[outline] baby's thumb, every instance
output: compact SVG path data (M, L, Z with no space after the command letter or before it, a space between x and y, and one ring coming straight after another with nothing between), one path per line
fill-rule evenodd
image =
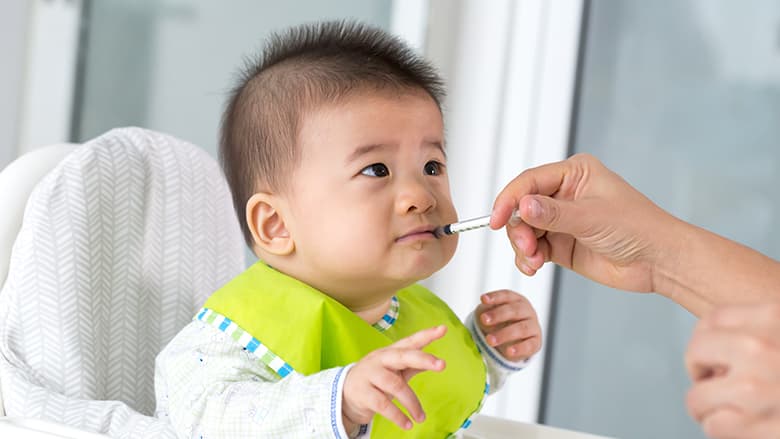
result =
M581 219L574 212L575 206L572 202L560 200L556 200L550 197L539 195L529 195L522 198L519 206L520 216L525 223L535 228L547 231L564 233L576 236L582 225Z

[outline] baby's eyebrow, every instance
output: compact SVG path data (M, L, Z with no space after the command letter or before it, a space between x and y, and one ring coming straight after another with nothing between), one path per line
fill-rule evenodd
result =
M446 152L441 141L425 141L424 144L430 146L434 147L438 149L439 149L446 159L447 155Z
M385 144L370 144L368 145L364 145L357 148L346 158L346 165L356 160L362 156L374 151L390 148L393 146ZM448 157L441 142L437 140L423 140L423 146L435 148L441 151L445 158Z
M360 157L373 151L381 149L385 149L389 146L385 144L371 144L369 145L365 145L357 148L347 157L346 162L348 164L356 160Z

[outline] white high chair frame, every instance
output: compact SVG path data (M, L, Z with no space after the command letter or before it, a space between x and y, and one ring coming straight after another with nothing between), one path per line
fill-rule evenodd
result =
M12 247L21 226L24 210L28 199L36 184L68 154L76 148L77 144L67 143L48 145L24 155L13 162L0 172L0 199L4 200L4 215L0 216L0 291L5 283ZM5 415L3 400L2 384L0 381L0 417Z

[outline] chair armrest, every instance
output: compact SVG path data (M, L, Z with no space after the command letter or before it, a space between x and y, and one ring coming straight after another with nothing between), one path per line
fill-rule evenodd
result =
M550 427L542 425L523 423L500 418L482 415L477 415L472 418L472 423L470 427L461 433L461 439L512 439L516 438L551 439L609 439L605 437Z

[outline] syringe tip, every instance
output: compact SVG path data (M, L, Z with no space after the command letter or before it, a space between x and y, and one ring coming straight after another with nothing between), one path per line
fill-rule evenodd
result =
M451 235L452 233L451 229L449 224L447 225L441 226L436 228L433 233L437 238L441 238L446 235Z

